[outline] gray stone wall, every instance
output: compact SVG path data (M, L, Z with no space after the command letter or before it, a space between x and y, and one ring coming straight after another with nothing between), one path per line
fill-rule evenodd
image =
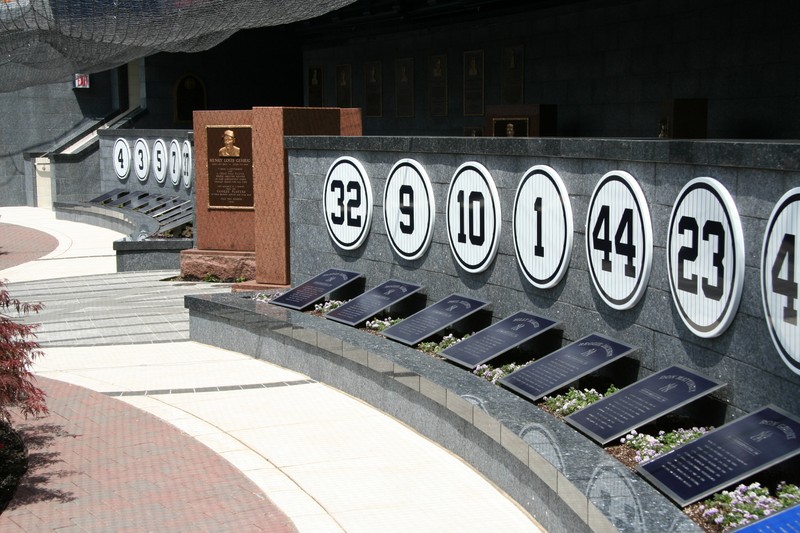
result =
M55 84L33 87L9 93L0 93L0 121L3 125L3 134L0 138L0 205L31 205L35 197L32 162L25 159L28 152L46 152L58 146L73 132L80 131L96 119L109 114L112 110L110 83L113 72L92 74L91 80L92 86L89 90L73 90L70 83ZM63 183L55 186L71 190L70 185ZM26 177L26 165L31 167L27 171L30 176Z
M336 266L365 273L369 288L393 277L426 285L429 304L455 291L492 301L495 321L523 308L563 321L565 343L595 331L608 334L639 347L640 377L678 362L729 384L718 396L729 405L728 416L736 416L772 402L794 413L800 413L800 397L795 393L800 379L783 363L771 340L761 303L759 258L767 219L780 196L800 182L800 145L793 143L664 141L648 140L385 138L286 137L289 152L291 277L293 285ZM710 175L725 185L737 205L745 236L745 277L741 303L730 329L715 339L703 339L690 332L681 321L670 294L665 249L670 213L679 191L691 178ZM631 173L641 185L651 213L654 239L654 259L648 287L641 301L628 311L614 311L601 300L591 283L585 251L585 223L589 199L600 177L613 169ZM533 289L519 269L513 245L511 221L515 191L525 171L536 164L550 165L564 180L572 205L575 230L571 262L565 278L551 290ZM469 274L459 268L449 249L444 212L447 188L456 168L467 160L482 163L493 176L502 204L502 225L498 255L489 269L480 274ZM429 251L417 261L404 261L393 253L385 232L382 209L384 184L394 162L407 157L422 163L432 181L437 208L434 236ZM332 161L344 155L360 160L370 177L374 202L370 235L361 247L351 252L338 249L328 235L322 210L323 182Z
M156 129L152 130L138 129L128 129L124 130L107 130L99 132L100 140L100 166L99 177L100 193L107 192L118 188L158 193L192 199L194 195L194 170L191 174L192 178L190 187L186 188L181 179L177 185L173 184L168 173L162 183L157 182L152 167L145 182L139 180L132 170L126 179L120 180L115 173L113 163L113 147L116 140L120 138L126 139L132 152L138 138L144 139L148 146L152 156L153 144L155 140L162 139L168 151L170 143L174 138L181 146L186 139L192 139L191 131L176 129ZM191 162L194 166L194 157Z

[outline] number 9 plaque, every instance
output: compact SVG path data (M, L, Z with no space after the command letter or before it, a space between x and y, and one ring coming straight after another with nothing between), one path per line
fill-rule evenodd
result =
M423 167L416 160L404 159L397 162L391 170L384 191L384 222L391 247L402 259L411 260L419 258L426 252L432 240L435 218L435 202L429 177Z

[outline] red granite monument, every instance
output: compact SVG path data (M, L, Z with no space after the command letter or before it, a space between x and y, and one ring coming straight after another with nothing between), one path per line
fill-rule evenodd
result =
M181 253L181 275L202 278L214 276L220 279L247 279L251 286L261 285L282 286L290 283L289 258L288 168L283 139L287 135L362 135L360 109L263 107L250 110L194 111L196 218L195 227L196 247Z

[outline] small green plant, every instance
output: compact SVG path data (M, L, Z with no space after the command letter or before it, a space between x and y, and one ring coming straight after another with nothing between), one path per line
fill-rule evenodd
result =
M337 308L345 304L348 300L329 300L321 303L315 304L314 308L314 312L324 314Z
M266 301L268 302L284 294L284 291L277 291L275 292L260 292L253 295L252 299L260 301Z
M483 364L476 367L472 372L474 374L492 383L497 383L497 381L511 373L522 368L528 364L520 365L514 363L510 363L496 368L487 364Z
M220 282L220 278L213 274L208 273L203 278L204 283L205 282L212 283L216 283Z
M454 345L466 339L471 335L468 334L460 338L451 333L442 338L440 342L422 342L417 345L417 349L427 353L437 355L442 351L449 347Z
M580 390L571 387L566 393L554 396L545 396L543 399L546 406L550 412L559 416L567 416L596 402L604 397L612 394L618 390L615 386L611 385L603 395L593 388Z
M669 432L662 431L656 436L640 433L634 430L621 439L620 443L632 449L636 450L635 461L641 463L651 460L658 456L668 452L707 433L712 428L700 427L693 427L689 429L680 428Z
M243 276L239 276L234 279L235 283L243 283L248 280L247 279L247 278Z
M748 524L763 517L773 514L783 509L800 503L800 489L795 485L782 482L777 486L775 495L770 494L769 490L756 482L749 485L741 484L732 491L723 491L702 502L700 509L702 518L706 523L715 525L725 531Z
M366 323L366 327L368 330L375 331L379 332L384 330L391 326L396 324L404 320L400 318L385 317L387 318L377 318L377 317L372 320L368 320Z

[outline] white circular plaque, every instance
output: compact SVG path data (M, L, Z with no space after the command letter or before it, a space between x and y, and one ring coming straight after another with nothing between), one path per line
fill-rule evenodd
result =
M173 139L170 144L168 159L168 166L170 178L173 185L176 186L180 183L181 173L181 148L179 142Z
M501 223L501 209L498 193L492 177L484 166L476 162L467 162L458 167L451 180L447 197L447 224L450 247L457 262L467 272L478 273L487 269L495 257L499 243Z
M404 159L397 162L391 170L384 191L384 222L391 247L402 258L412 260L421 257L427 250L432 240L435 218L435 202L431 184L425 169L416 161L411 159Z
M126 180L130 172L131 164L131 153L129 144L126 139L118 138L115 142L113 148L113 158L114 170L119 180Z
M371 184L366 171L359 161L350 157L340 157L331 166L325 179L323 199L323 210L329 234L337 246L346 250L356 249L362 244L368 235L371 223L373 201Z
M590 276L595 287L604 302L614 309L623 310L635 306L646 290L652 263L652 253L653 240L650 213L644 194L635 178L627 172L616 170L604 175L597 184L590 200L586 222L586 250Z
M562 180L556 171L548 166L540 165L531 168L526 172L518 187L514 201L513 228L513 237L518 263L527 280L537 288L546 289L557 285L568 269L573 245L573 217L570 200Z
M158 139L153 143L152 156L152 169L157 182L160 183L164 183L167 174L168 164L168 159L166 145L162 139Z
M785 364L796 374L800 374L800 329L797 316L798 282L800 278L800 261L796 261L797 237L800 232L800 188L794 188L783 196L776 205L770 217L765 234L761 259L761 275L762 297L765 315L772 339Z
M144 139L140 138L135 141L133 154L134 164L134 171L139 181L144 182L147 180L150 168L150 151L147 143Z
M731 196L723 185L712 178L702 177L690 181L680 192L673 207L669 225L667 247L668 270L672 296L683 322L696 335L706 338L718 336L726 330L735 316L740 300L744 277L744 237L738 211Z
M182 160L181 169L183 185L187 189L191 187L193 166L192 161L192 148L191 143L187 140L185 140L182 145L181 156Z

